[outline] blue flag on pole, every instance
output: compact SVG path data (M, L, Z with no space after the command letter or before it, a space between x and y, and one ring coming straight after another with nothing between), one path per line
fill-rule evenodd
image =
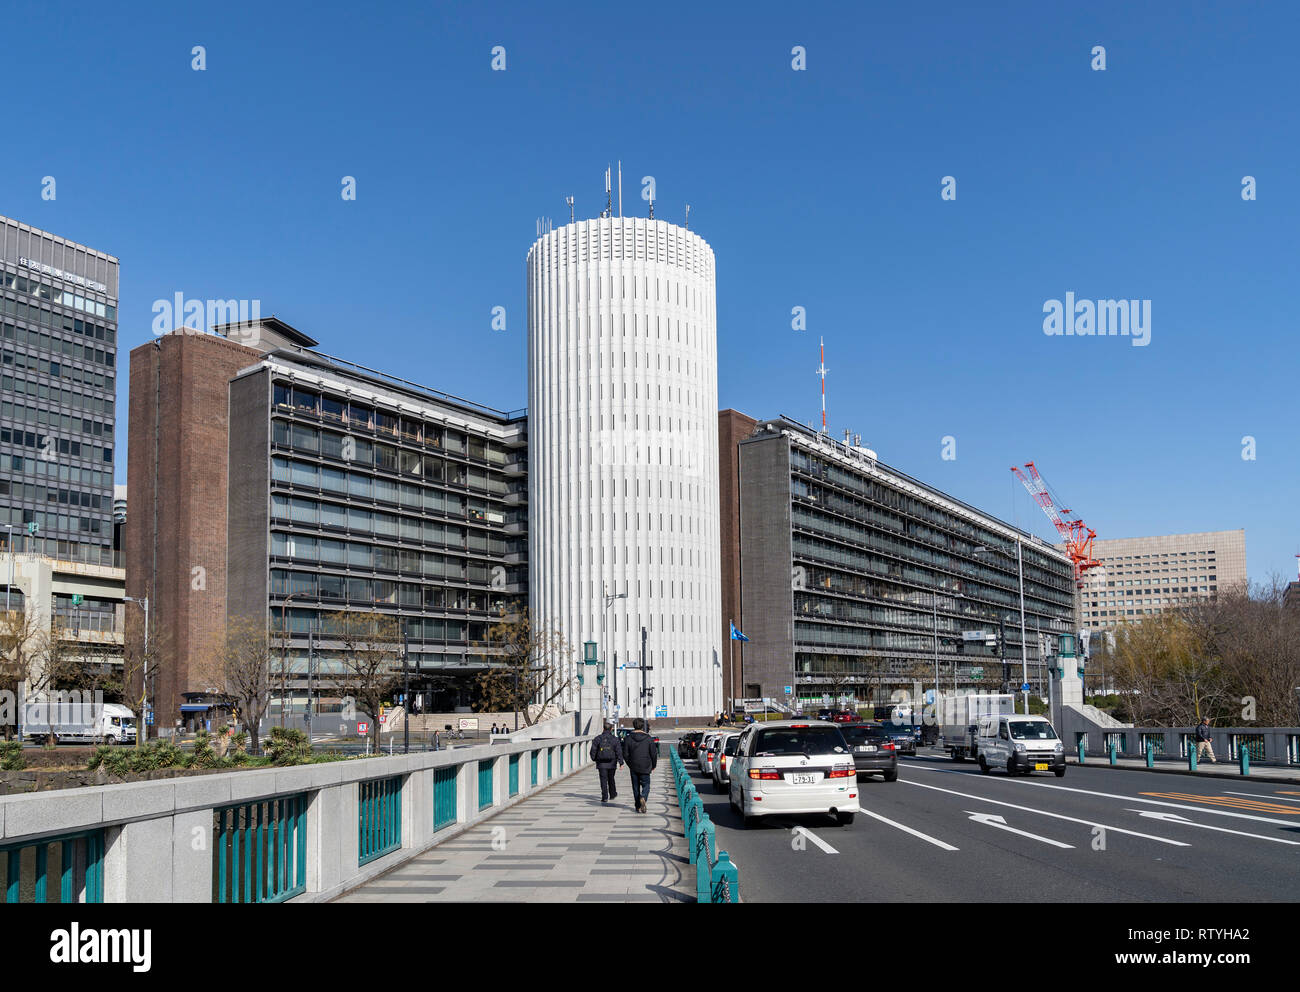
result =
M750 639L736 628L734 621L730 621L730 638L733 640L748 642Z

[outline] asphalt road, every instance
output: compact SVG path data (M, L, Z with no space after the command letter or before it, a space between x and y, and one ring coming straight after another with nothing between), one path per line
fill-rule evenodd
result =
M739 866L744 901L1160 902L1165 903L1294 901L1300 866L1300 786L1071 766L1063 779L1045 773L1013 778L997 772L984 776L973 763L958 763L924 748L916 758L901 758L899 781L887 784L877 777L860 781L863 812L845 828L819 816L773 818L746 830L724 796L714 794L711 781L696 773L696 787L715 826L718 844Z

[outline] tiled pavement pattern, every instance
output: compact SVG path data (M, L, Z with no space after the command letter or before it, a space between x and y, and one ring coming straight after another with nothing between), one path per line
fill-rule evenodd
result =
M592 765L339 898L339 902L695 902L695 884L673 785L670 760L665 754L654 772L647 814L634 813L628 771L620 768L617 777L618 797L607 805L601 805L598 773Z

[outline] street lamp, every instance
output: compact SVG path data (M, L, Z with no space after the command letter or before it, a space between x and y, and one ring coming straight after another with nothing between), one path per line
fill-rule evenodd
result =
M615 718L617 719L618 705L617 682L617 668L610 669L606 638L608 609L614 601L621 599L627 599L627 592L611 595L606 592L602 582L603 604L601 650L604 655L608 678L612 670L612 677L611 685Z
M149 601L148 597L137 598L124 595L124 601L135 603L142 607L144 620L142 687L142 694L145 712L141 714L141 722L137 727L137 743L142 739L142 735L147 736L147 724L146 715L150 711L148 675L149 661Z

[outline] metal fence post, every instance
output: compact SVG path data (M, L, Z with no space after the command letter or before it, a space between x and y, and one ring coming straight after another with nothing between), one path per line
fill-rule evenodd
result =
M1081 737L1077 740L1078 763L1081 765L1085 764L1085 755L1086 753L1085 738Z
M1188 740L1188 766L1190 771L1195 772L1197 769L1197 743L1194 737Z
M1242 776L1248 776L1250 772L1250 765L1249 748L1238 742L1240 772Z
M1109 743L1109 763L1113 766L1117 765L1117 755L1116 742L1113 737L1112 737Z
M1154 743L1149 740L1146 743L1146 768L1154 768Z

